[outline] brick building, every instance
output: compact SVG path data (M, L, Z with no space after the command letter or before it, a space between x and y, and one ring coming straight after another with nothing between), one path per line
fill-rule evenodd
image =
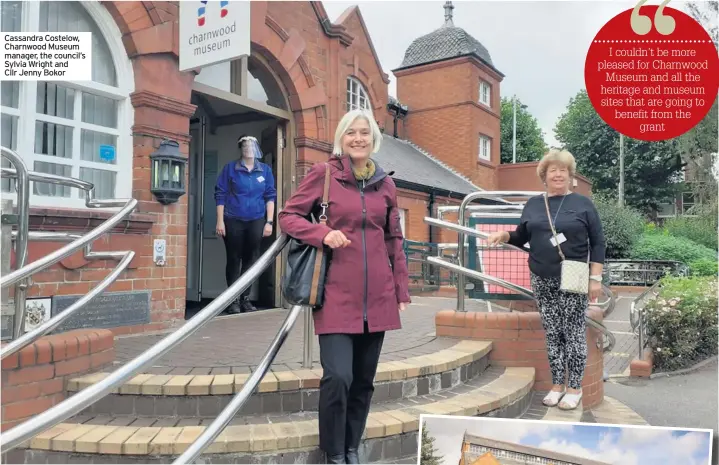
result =
M398 100L388 98L389 77L382 68L358 7L350 8L333 22L320 2L251 2L250 56L204 68L199 72L179 72L178 2L25 2L8 0L1 3L3 31L89 31L93 33L93 76L90 82L2 82L2 144L19 152L31 170L74 177L95 183L97 198L135 198L140 202L136 211L117 228L94 244L94 250L135 250L135 260L107 292L135 295L133 311L118 312L113 321L87 320L92 327L110 327L118 334L161 330L184 319L187 307L200 306L224 291L224 251L221 239L214 235L215 213L212 191L219 168L237 155L233 143L241 133L257 136L275 175L280 207L312 164L328 159L336 124L348 108L370 108L385 131L385 142L377 160L396 175L406 236L417 241L453 241L451 234L432 232L422 220L440 205L457 204L464 195L476 189L539 189L534 164L500 165L500 83L504 75L494 67L488 51L475 39L453 23L451 4L445 7L444 25L414 41L396 70ZM35 183L31 190L31 230L86 233L114 212L86 207L83 196L66 187ZM80 252L34 277L28 295L40 313L56 312L60 301L85 294L116 265L113 261L87 261ZM188 162L187 193L170 205L161 204L150 191L151 173L150 156L165 138L177 141ZM282 269L280 258L253 288L253 296L260 306L272 307L281 304L277 283ZM29 252L30 262L64 245L50 242L31 242ZM153 261L154 240L165 240L167 257L163 265ZM397 122L387 108L399 102L410 110ZM14 199L13 183L3 179L3 198ZM115 158L99 156L100 146L114 146ZM588 184L580 177L579 192L588 192Z

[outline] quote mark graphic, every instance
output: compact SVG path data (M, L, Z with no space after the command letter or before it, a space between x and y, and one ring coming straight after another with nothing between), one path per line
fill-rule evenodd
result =
M197 20L198 22L198 26L204 26L206 19L206 7L209 0L203 0L199 2L203 5L198 8L198 16ZM228 8L229 0L220 1L220 17L225 18L228 13Z
M632 11L630 22L633 32L641 36L648 34L652 28L652 21L648 16L639 14L640 7L649 0L640 0ZM656 31L663 35L669 35L674 32L676 25L674 18L663 14L665 6L672 0L664 0L659 6L654 17L653 23Z

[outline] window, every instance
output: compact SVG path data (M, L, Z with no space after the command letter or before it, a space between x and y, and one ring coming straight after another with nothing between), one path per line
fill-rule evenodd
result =
M78 178L94 184L96 198L128 198L132 192L132 143L130 131L133 111L128 97L133 87L130 63L122 47L121 34L108 12L98 3L88 2L86 7L77 2L36 2L4 1L0 4L3 31L72 32L91 32L93 37L92 52L92 78L91 82L39 81L3 81L1 89L2 121L2 145L17 151L30 170ZM63 186L31 182L30 198L31 206L70 207L83 208L85 204L83 192ZM15 197L14 184L9 180L2 180L2 192L10 198ZM102 146L113 146L115 157L100 156ZM110 38L114 50L122 50L114 56L105 37ZM3 166L11 165L3 160Z
M667 203L659 203L657 211L657 215L659 218L674 217L676 214L676 204L673 202L669 202Z
M695 198L693 192L682 192L682 214L687 215L691 215L691 210L695 205Z
M400 220L400 224L403 237L407 238L406 233L406 214L407 210L405 209L398 209L399 213Z
M479 159L484 160L491 161L491 140L488 136L480 135L479 138Z
M484 81L480 81L479 88L479 102L487 106L491 106L491 88L490 84Z
M371 110L370 100L366 91L360 81L352 77L347 77L347 88L346 103L347 111L358 109Z

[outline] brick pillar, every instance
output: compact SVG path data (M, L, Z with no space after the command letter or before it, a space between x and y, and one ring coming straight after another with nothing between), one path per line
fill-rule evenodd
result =
M535 390L546 391L551 388L552 383L545 341L545 332L542 327L539 313L535 312L488 313L482 312L457 312L453 310L445 310L438 313L435 319L437 336L443 336L492 341L493 347L490 356L490 364L508 367L535 367ZM603 358L601 349L597 348L597 338L601 336L595 329L587 328L588 357L582 384L583 394L583 408L588 409L601 403L603 399ZM587 314L598 321L602 320L601 309L591 308Z

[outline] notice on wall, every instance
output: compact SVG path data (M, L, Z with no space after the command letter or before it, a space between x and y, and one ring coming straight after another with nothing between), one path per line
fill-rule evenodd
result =
M18 33L3 33L0 37L0 45L3 57L1 62L3 79L17 81L29 81L36 80L51 81L55 80L92 81L92 32Z
M250 53L250 1L219 1L180 1L179 22L179 51L180 71L196 70L205 67L239 58Z

